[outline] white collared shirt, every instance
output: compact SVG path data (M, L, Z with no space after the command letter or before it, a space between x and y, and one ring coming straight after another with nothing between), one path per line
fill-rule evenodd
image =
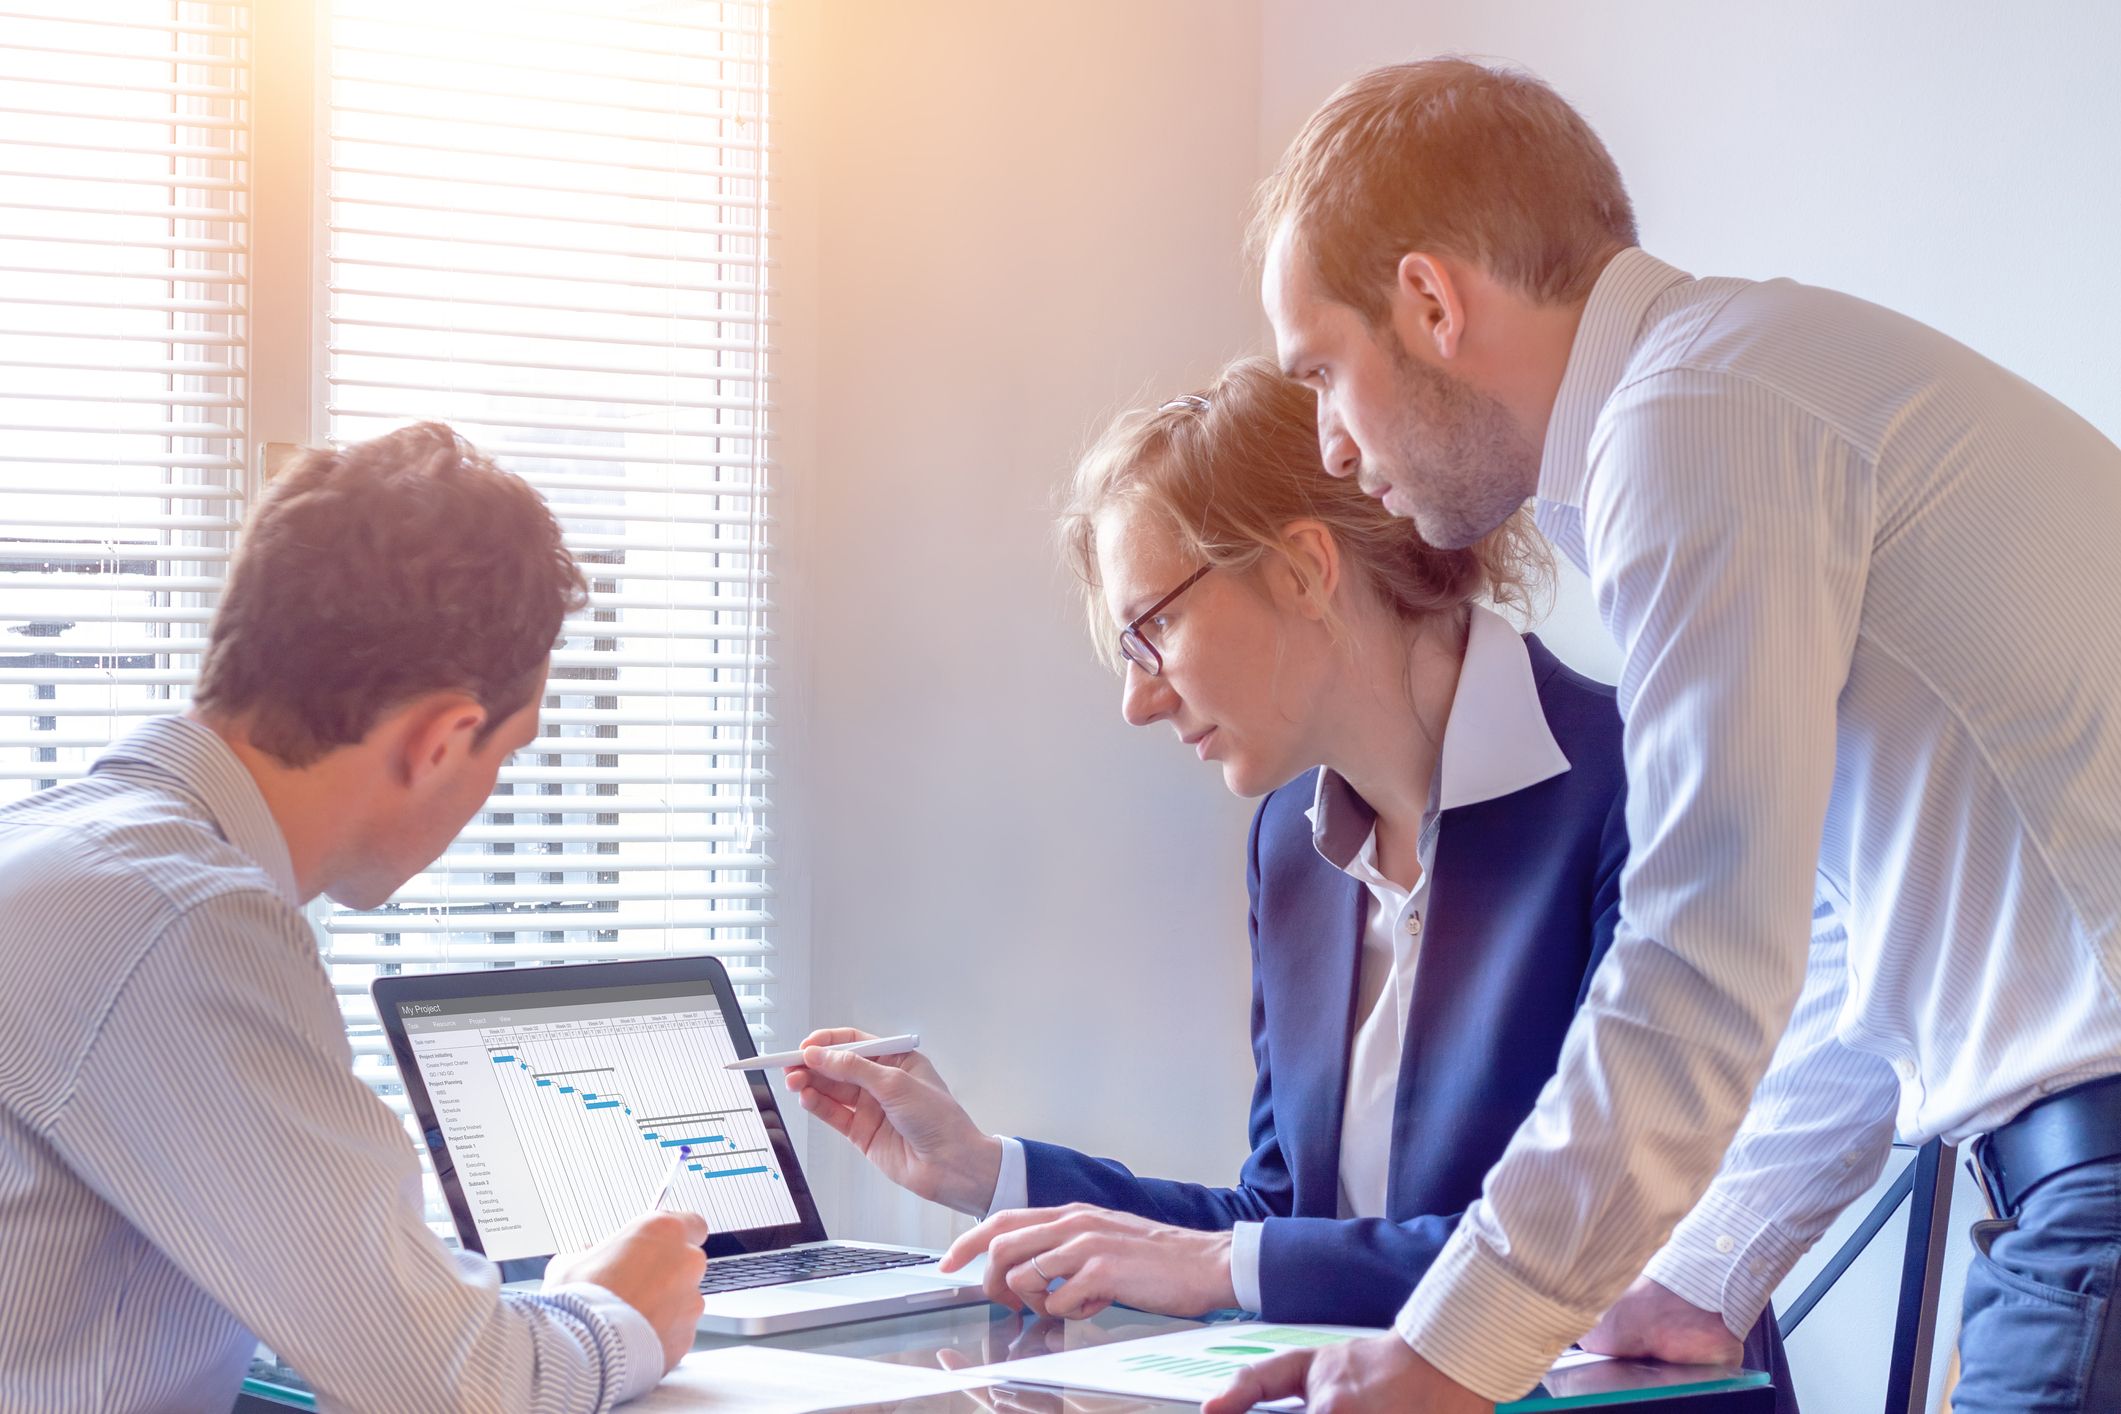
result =
M2121 592L2110 543L2121 520L2121 450L2053 399L1928 328L1852 298L1783 281L1697 280L1634 249L1611 261L1588 302L1549 425L1536 508L1542 530L1589 575L1602 617L1621 650L1632 850L1616 940L1566 1043L1559 1073L1397 1322L1408 1343L1458 1382L1496 1400L1519 1396L1672 1237L1650 1274L1743 1331L1791 1263L1880 1167L1888 1133L1964 1140L2053 1090L2121 1069ZM1835 911L1805 947L1815 886Z
M1337 1214L1341 1219L1385 1216L1389 1186L1393 1116L1423 922L1427 910L1438 818L1433 794L1419 831L1419 872L1411 891L1391 881L1377 866L1377 830L1374 823L1353 859L1327 860L1363 886L1366 892L1353 1030L1348 1053L1338 1161L1339 1193ZM1321 769L1313 808L1314 844L1325 833L1320 816L1330 805L1332 789L1354 794L1335 773ZM1341 809L1364 809L1359 802L1343 802Z
M1550 732L1524 639L1497 613L1472 605L1465 650L1419 837L1420 875L1410 890L1395 885L1376 868L1375 814L1339 774L1320 768L1309 818L1320 857L1365 885L1367 891L1357 1025L1350 1046L1340 1154L1340 1217L1372 1217L1385 1215L1397 1085L1419 949L1420 915L1425 906L1441 811L1511 794L1565 772L1571 765ZM1265 1224L1247 1221L1234 1226L1231 1262L1234 1295L1245 1310L1261 1310L1260 1245ZM989 1213L1026 1205L1028 1189L1023 1148L1016 1139L1002 1136L1003 1161Z
M1341 1218L1386 1215L1394 1110L1441 811L1508 795L1565 772L1570 767L1546 721L1522 636L1494 612L1475 606L1471 610L1466 649L1419 837L1419 875L1409 889L1396 884L1378 869L1374 813L1334 771L1321 769L1311 810L1314 846L1323 859L1364 885L1367 894L1354 1035L1349 1050L1339 1161ZM1361 845L1351 852L1348 846L1360 831Z

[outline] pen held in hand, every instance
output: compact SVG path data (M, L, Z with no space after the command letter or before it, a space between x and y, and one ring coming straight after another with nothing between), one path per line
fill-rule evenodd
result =
M690 1145L682 1146L667 1172L656 1196L650 1206L655 1211L663 1210L691 1155Z
M857 1056L872 1057L903 1054L918 1051L920 1038L916 1032L892 1037L824 1046L819 1049ZM803 1050L765 1054L724 1062L724 1070L763 1070L803 1065Z

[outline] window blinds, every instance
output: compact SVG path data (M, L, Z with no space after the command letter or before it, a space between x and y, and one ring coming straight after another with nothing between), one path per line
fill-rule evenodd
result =
M325 398L332 441L363 440L415 419L445 420L547 495L591 581L592 601L554 656L540 739L515 757L486 808L440 861L377 911L320 910L323 944L363 1074L403 1110L365 990L376 973L709 952L723 956L756 1027L771 1008L772 897L768 328L768 26L765 0L331 0L329 11Z
M241 504L245 446L250 14L247 2L8 0L0 4L0 503L0 801L80 775L107 744L149 717L180 708L193 678Z

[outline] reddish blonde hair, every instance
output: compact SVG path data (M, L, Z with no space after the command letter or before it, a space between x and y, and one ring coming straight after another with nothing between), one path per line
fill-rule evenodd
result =
M1290 226L1328 294L1378 322L1401 256L1416 250L1471 261L1539 303L1562 304L1585 299L1610 255L1637 242L1634 214L1619 172L1606 148L1584 119L1553 89L1529 73L1448 57L1376 68L1344 85L1310 118L1257 194L1247 245L1258 262L1284 224Z
M1348 574L1405 622L1456 612L1482 594L1530 614L1552 571L1549 553L1524 510L1464 550L1438 550L1421 539L1410 519L1394 516L1350 478L1328 476L1321 465L1312 394L1263 358L1250 356L1227 365L1209 387L1150 410L1135 410L1118 417L1081 458L1059 526L1064 558L1082 583L1093 641L1108 664L1118 665L1112 625L1103 606L1095 542L1097 517L1123 501L1153 513L1197 562L1245 574L1271 554L1287 555L1281 537L1292 521L1315 520L1329 528Z

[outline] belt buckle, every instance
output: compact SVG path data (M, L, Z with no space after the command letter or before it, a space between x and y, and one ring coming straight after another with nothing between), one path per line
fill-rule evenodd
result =
M1966 1167L1980 1194L1991 1219L2004 1219L2007 1215L2002 1197L2006 1187L2000 1170L1991 1171L1992 1139L1984 1134L1970 1148L1970 1153L1965 1161Z

